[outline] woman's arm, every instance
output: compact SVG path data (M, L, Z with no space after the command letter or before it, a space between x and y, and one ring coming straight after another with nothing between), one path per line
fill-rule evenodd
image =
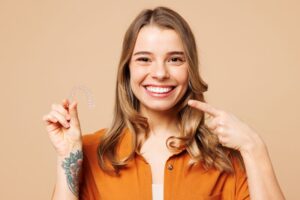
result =
M210 119L206 120L206 126L212 133L216 134L221 144L226 147L238 150L241 154L245 165L247 176L250 198L253 200L285 200L284 196L277 181L266 146L263 141L255 131L235 116L222 110L217 109L206 103L194 100L190 100L188 105L206 113L210 116Z
M267 148L264 142L258 137L257 138L256 144L248 149L240 151L244 162L248 179L248 185L251 199L258 200L272 199L273 200L281 200L285 199L275 175Z
M77 148L72 151L68 156L64 157L57 157L57 178L52 200L62 200L60 199L69 200L77 200L79 196L79 187L81 179L82 165L83 158L82 154L82 150L81 148Z
M64 99L62 104L52 104L51 110L47 115L43 116L43 119L46 123L46 128L49 137L57 153L57 162L56 166L57 170L57 178L52 199L62 200L71 200L78 199L79 191L79 184L81 180L82 163L83 159L82 144L82 138L80 124L77 109L77 102L73 101L70 105L69 99Z

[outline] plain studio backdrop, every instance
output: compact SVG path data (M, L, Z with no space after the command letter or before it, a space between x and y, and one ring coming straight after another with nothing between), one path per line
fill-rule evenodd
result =
M300 159L299 152L300 126L299 114L300 108L300 59L300 2L295 0L263 0L241 1L235 0L221 1L162 1L107 1L53 0L31 1L0 0L0 45L1 89L0 192L0 199L50 199L54 186L56 174L56 155L47 135L42 117L50 111L52 103L59 103L73 93L79 102L78 106L83 134L92 133L109 125L112 117L117 66L119 61L123 37L127 28L131 22L142 9L160 6L168 6L181 14L189 23L196 37L201 65L200 72L209 86L206 96L208 102L217 107L234 114L257 130L267 144L279 182L287 198L294 200L299 199Z

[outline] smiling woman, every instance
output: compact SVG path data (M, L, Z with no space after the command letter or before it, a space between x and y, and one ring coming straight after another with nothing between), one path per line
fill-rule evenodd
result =
M255 131L232 114L223 111L205 103L204 94L208 87L199 74L197 49L194 36L188 24L177 12L165 7L158 7L152 10L148 9L144 10L133 20L124 37L122 52L118 69L116 88L116 96L114 116L111 126L97 131L93 134L82 136L77 111L77 103L65 100L60 104L53 104L51 113L44 116L50 138L58 153L57 182L52 199L91 199L114 200L122 199L141 200L162 199L169 200L198 199L234 199L238 200L253 199L284 199L283 195L277 182L265 144Z

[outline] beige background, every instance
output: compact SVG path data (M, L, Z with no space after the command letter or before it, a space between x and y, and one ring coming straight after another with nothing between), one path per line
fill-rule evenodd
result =
M109 124L112 114L116 71L120 53L123 36L128 26L136 15L144 8L152 8L159 5L169 6L179 12L190 24L197 41L201 63L201 72L209 87L206 97L211 104L235 114L252 126L261 134L268 146L276 173L287 199L300 199L297 182L300 177L299 140L300 65L299 55L300 49L300 2L295 0L215 1L128 1L91 1L69 0L25 1L0 0L0 41L1 91L0 194L0 199L50 199L55 180L55 153L47 137L42 116L49 112L51 103L58 103L70 93L72 88L77 85L84 85L91 91L95 105L95 109L89 109L87 100L83 92L78 92L79 110L83 132L91 133Z

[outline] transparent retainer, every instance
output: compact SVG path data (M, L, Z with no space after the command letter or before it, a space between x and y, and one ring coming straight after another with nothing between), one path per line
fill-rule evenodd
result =
M79 94L77 93L83 93L85 97L87 100L88 107L89 109L93 109L95 108L95 104L93 95L92 93L86 86L82 85L77 85L72 88L68 97L69 100L75 100L77 95Z

